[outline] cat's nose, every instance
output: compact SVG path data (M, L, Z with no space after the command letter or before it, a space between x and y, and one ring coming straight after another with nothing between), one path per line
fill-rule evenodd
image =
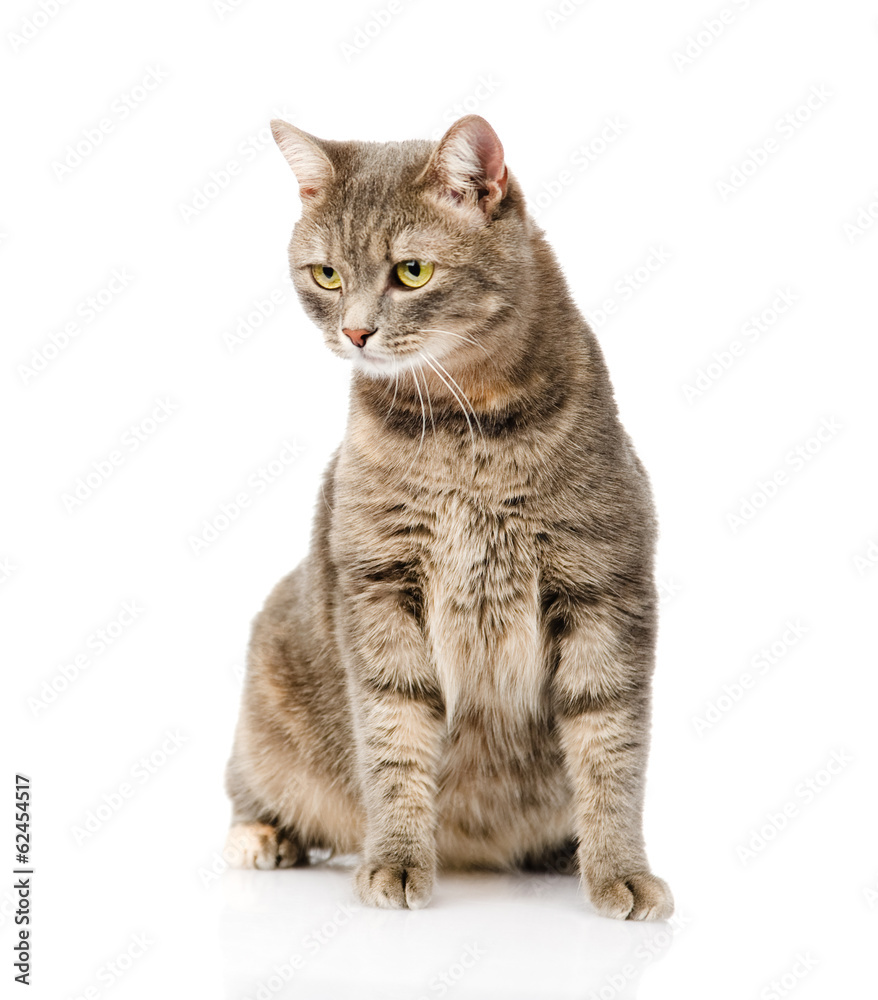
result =
M343 333L351 340L353 344L359 348L363 348L367 338L376 332L376 330L354 329L343 328Z

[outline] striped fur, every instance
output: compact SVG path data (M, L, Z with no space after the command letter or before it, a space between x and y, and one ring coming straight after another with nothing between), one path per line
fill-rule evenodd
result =
M290 244L290 268L302 302L334 352L354 362L348 429L325 474L308 557L276 587L254 624L243 701L227 778L237 840L253 832L241 862L265 867L276 844L278 865L296 863L314 845L362 855L354 885L361 900L382 907L418 907L428 903L437 866L505 868L568 856L573 843L586 891L599 911L614 918L664 918L674 907L666 885L650 873L640 832L658 601L653 580L654 514L647 478L619 421L600 346L572 302L558 262L525 208L519 184L497 160L499 142L484 120L470 116L451 128L453 142L347 143L321 141L276 121L275 136L299 176L304 207ZM436 262L432 281L413 292L393 286L388 277L395 263L412 257ZM312 264L329 264L343 276L341 291L320 289L309 272ZM342 327L376 330L361 352L342 334ZM461 163L483 163L466 184L460 182Z

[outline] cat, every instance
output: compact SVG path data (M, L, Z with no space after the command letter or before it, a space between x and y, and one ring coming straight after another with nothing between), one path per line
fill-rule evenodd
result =
M619 419L605 363L593 333L572 302L561 266L530 215L495 131L481 116L466 115L439 140L384 143L321 140L277 119L272 133L297 179L303 209L289 245L290 272L302 304L334 354L353 362L349 417L344 439L330 460L317 501L309 556L273 590L253 625L242 704L226 781L233 808L230 848L244 867L273 868L305 863L312 847L360 855L353 888L362 903L388 908L422 908L430 900L437 868L509 868L558 862L573 853L587 895L599 913L614 918L665 919L674 911L671 892L649 869L641 830L657 617L653 562L656 525L648 478Z

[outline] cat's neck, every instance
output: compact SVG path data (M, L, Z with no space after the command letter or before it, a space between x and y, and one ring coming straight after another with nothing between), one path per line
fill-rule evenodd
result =
M348 432L355 447L382 464L399 459L410 472L412 448L426 460L433 450L422 450L424 440L440 443L456 461L495 451L498 444L507 450L513 440L522 446L540 439L547 426L564 424L581 432L586 431L589 383L593 371L587 355L586 339L578 331L566 332L582 349L563 358L540 353L539 364L531 356L518 365L504 365L497 370L490 365L457 367L441 378L436 372L409 371L394 378L378 380L356 372L352 386ZM387 432L400 436L397 441L408 441L411 447L396 454L395 449L387 450Z

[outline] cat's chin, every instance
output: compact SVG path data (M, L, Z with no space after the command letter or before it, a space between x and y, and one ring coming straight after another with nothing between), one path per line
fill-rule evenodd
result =
M367 355L363 352L359 352L355 355L350 355L349 359L352 363L355 370L371 378L391 378L418 365L418 356L399 357L375 354Z
M392 378L393 374L393 370L388 366L378 366L370 363L354 362L353 367L356 372L368 378L375 380L388 380Z
M357 356L350 359L355 371L359 372L368 377L378 379L391 377L398 368L392 359L388 358L366 358L361 356Z

